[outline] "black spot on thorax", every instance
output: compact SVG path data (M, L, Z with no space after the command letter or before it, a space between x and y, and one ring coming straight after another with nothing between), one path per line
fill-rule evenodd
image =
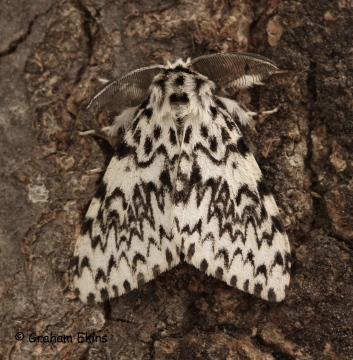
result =
M189 103L189 98L187 94L188 93L183 92L180 94L176 93L172 93L169 98L171 105L176 104L176 103L185 104Z
M175 80L175 85L178 86L183 86L184 84L184 77L181 73Z

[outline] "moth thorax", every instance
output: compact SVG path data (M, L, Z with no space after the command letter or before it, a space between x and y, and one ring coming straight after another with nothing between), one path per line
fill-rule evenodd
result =
M188 86L190 79L188 78L190 75L182 71L177 72L173 72L168 74L166 84L166 98L165 100L170 107L178 132L178 136L182 132L184 125L184 118L189 114L190 110L190 98Z

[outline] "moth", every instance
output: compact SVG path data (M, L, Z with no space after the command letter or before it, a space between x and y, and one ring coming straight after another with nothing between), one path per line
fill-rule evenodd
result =
M239 126L249 124L250 118L237 102L224 96L228 88L245 88L257 84L279 70L273 62L262 56L246 53L226 53L201 56L185 62L180 60L166 66L158 65L138 69L107 83L90 99L89 108L97 106L117 115L109 129L110 136L116 136L120 128L124 128L124 134L89 207L74 252L74 286L82 302L101 302L121 295L142 285L180 263L182 253L186 262L234 287L269 301L283 301L290 279L290 246L273 197L253 156L244 142Z

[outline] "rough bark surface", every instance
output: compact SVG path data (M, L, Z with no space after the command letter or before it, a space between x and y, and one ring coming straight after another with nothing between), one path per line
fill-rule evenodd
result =
M198 0L134 1L73 0L9 1L2 0L0 16L0 92L1 208L0 227L1 359L329 359L353 359L353 97L352 2L348 0L298 1L221 1ZM248 109L261 111L279 106L280 110L271 116L254 120L251 127L243 131L280 208L292 246L293 264L291 285L286 300L278 304L268 303L229 287L184 263L137 290L110 302L110 310L102 305L84 306L73 294L69 264L81 222L100 176L87 174L87 170L104 166L107 153L101 143L90 137L80 137L77 131L100 128L106 120L83 111L84 105L98 84L97 78L116 76L142 66L210 53L217 51L249 51L267 56L287 72L272 77L266 86L242 93L238 98ZM78 332L97 335L92 342L77 338ZM38 340L33 334L50 337Z

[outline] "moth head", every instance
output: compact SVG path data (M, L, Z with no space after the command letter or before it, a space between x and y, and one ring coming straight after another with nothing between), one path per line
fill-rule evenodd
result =
M258 55L246 53L226 53L222 54L214 54L201 56L193 60L184 61L180 59L173 63L166 66L158 65L138 69L105 84L91 99L87 108L92 108L96 107L103 108L107 111L113 113L119 113L128 108L132 108L140 105L148 96L149 88L155 77L168 69L184 68L203 75L215 83L217 92L225 92L226 89L233 88L244 88L258 84L262 84L261 81L279 70L273 62L264 57Z

